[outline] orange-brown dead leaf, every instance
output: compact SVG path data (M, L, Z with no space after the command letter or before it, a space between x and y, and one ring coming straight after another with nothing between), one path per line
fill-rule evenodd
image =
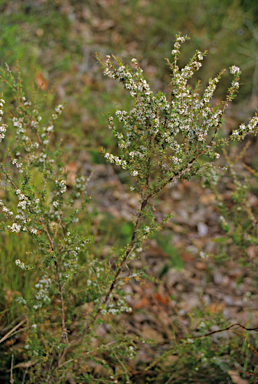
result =
M37 72L36 75L35 81L38 87L42 90L46 90L48 85L47 81L46 80L41 72Z

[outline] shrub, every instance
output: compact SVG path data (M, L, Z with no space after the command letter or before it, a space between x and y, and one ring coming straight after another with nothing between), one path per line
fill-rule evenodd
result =
M131 190L140 194L139 208L133 223L131 238L127 246L113 251L111 257L101 260L88 252L89 241L96 241L90 238L89 231L79 231L76 227L77 220L84 219L90 199L86 192L87 179L80 175L68 186L66 166L62 163L62 152L60 146L51 147L55 121L62 112L63 106L59 104L49 119L42 119L36 99L30 101L26 99L19 75L17 80L9 70L3 72L3 79L14 91L16 112L9 121L1 125L1 141L11 125L16 128L15 140L1 162L0 167L5 193L1 206L3 219L1 226L2 231L17 236L20 240L29 239L31 264L17 258L16 265L27 273L35 272L37 279L30 301L18 296L15 300L22 305L27 333L22 358L28 364L22 381L35 382L62 383L69 379L85 382L131 382L128 366L129 362L136 354L136 341L122 332L111 331L111 342L101 341L96 332L97 326L103 322L110 323L119 313L132 310L126 303L123 283L129 279L141 278L142 272L126 272L126 267L140 254L142 245L149 235L160 228L171 216L167 216L161 222L155 215L153 199L179 179L190 179L194 176L209 173L214 166L213 160L219 157L218 150L237 138L243 138L246 134L257 130L257 117L252 118L247 128L243 125L229 137L225 137L221 130L225 109L238 90L240 69L233 65L230 70L234 77L225 100L221 105L211 106L211 100L222 73L210 80L202 97L198 93L199 82L193 90L187 82L201 66L205 54L198 51L184 68L180 69L178 65L181 44L188 39L178 34L173 50L174 62L167 61L172 73L171 94L168 99L162 92L154 95L135 58L131 61L134 69L124 65L116 56L113 64L109 55L104 63L98 58L106 75L121 82L133 97L134 107L130 112L116 110L116 119L107 115L108 124L118 142L119 156L104 151L106 159L132 176ZM98 373L92 373L90 359L100 366ZM5 107L4 97L1 101L1 115ZM84 280L82 285L78 280L78 276Z

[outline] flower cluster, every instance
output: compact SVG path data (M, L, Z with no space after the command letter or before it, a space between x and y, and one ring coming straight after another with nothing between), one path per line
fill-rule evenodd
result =
M229 89L224 108L219 105L212 107L210 103L223 71L210 80L201 97L198 92L198 84L195 89L188 85L188 81L201 66L206 52L197 51L186 66L180 69L177 62L180 54L181 45L189 38L180 34L176 36L176 41L172 53L174 57L173 63L168 62L172 72L172 79L171 84L172 90L170 99L164 94L160 92L156 95L152 92L148 83L143 76L143 71L139 66L136 59L132 59L135 70L123 64L119 58L113 56L115 63L113 64L109 55L104 63L98 58L104 70L104 74L122 83L125 89L129 91L134 101L134 107L128 112L117 109L116 114L117 124L112 116L107 117L109 127L117 139L121 155L117 156L107 152L104 157L109 161L129 171L132 176L137 177L138 186L136 190L140 191L144 185L145 191L159 179L157 191L181 177L187 178L196 168L200 169L202 166L199 161L199 155L206 155L214 159L219 158L219 153L215 152L216 145L218 138L218 132L223 122L223 115L228 101L232 100L238 88L240 69L234 65L229 69L235 77ZM229 139L224 138L223 144L229 143ZM248 125L254 127L254 119ZM236 131L230 139L236 138Z
M20 267L20 268L24 270L28 269L28 267L23 263L25 262L21 262L18 258L15 262L16 265Z
M4 139L7 126L6 124L1 124L0 127L0 142ZM3 115L3 111L2 108L4 107L5 101L4 99L0 99L0 115ZM2 120L2 116L0 116L0 121Z
M46 275L35 285L35 288L38 290L35 297L38 303L34 304L34 309L38 309L38 308L42 307L43 304L46 303L50 302L51 300L49 296L49 291L51 284L52 283L50 278Z
M248 124L246 125L242 123L243 124L240 124L239 128L233 131L232 134L232 139L235 138L238 140L243 140L247 134L254 133L256 133L258 129L258 111L255 116L251 118L250 119Z
M66 183L66 181L64 180L56 180L55 182L59 190L59 192L57 192L58 195L60 191L61 194L64 194L65 193L67 188Z

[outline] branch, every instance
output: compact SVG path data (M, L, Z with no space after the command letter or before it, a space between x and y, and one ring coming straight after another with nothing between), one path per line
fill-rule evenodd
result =
M75 339L71 341L69 345L64 349L58 362L58 367L59 367L65 356L69 348L73 345L79 342L82 338L90 329L94 324L98 318L104 306L106 306L110 297L110 296L114 289L117 283L119 277L124 268L129 256L134 244L137 232L139 228L142 218L144 210L148 202L149 197L143 201L141 205L140 212L138 216L132 236L131 240L128 247L125 255L119 267L118 268L112 283L104 299L102 305L98 309L96 313L93 317L87 324L83 330Z
M244 326L238 323L235 323L223 329L216 330L202 335L196 336L191 336L187 338L181 338L182 339L188 339L188 338L195 339L209 336L213 334L218 333L229 330L234 327L237 326L247 331L254 331L258 332L258 327L254 328L247 328Z

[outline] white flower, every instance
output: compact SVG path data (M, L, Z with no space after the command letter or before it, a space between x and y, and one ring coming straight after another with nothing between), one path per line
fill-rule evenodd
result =
M58 105L55 109L55 110L57 113L61 113L62 109L63 109L63 105L62 104Z
M234 81L233 83L232 81L232 87L237 88L239 88L239 82Z
M137 176L138 175L138 171L134 171L130 174L132 174L132 176Z
M19 233L21 228L21 225L19 225L15 223L12 224L14 225L10 226L12 227L8 226L12 232L14 232Z
M25 208L26 210L26 202L27 204L26 200L22 200L24 201L20 201L17 206L18 207L22 207L20 208L24 210Z
M230 73L233 74L240 74L241 72L240 68L234 65L231 67L230 68Z

